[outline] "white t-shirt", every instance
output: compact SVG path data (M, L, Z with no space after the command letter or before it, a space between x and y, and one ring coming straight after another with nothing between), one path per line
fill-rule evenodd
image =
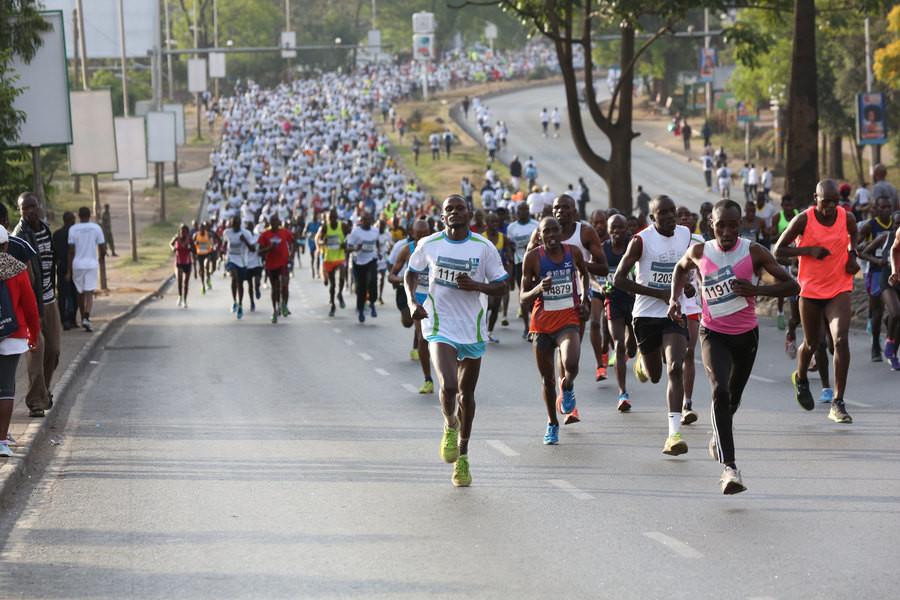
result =
M428 298L423 305L428 315L422 322L422 330L429 342L442 337L459 344L483 343L487 338L486 324L487 300L485 295L475 291L460 291L455 282L456 276L466 272L475 282L492 282L505 280L508 276L502 265L499 254L491 242L481 235L470 233L466 239L458 242L449 240L443 232L437 232L420 241L408 262L408 268L415 273L429 269Z
M538 222L534 219L530 219L527 223L523 224L517 220L509 224L507 228L507 236L515 245L515 254L514 259L516 264L522 263L529 242L534 231L538 226Z
M636 234L642 240L642 253L635 265L635 281L642 285L656 289L669 290L671 286L673 273L677 262L684 254L691 243L691 234L688 228L677 224L674 233L671 237L665 237L658 232L654 224ZM637 294L632 313L634 317L645 317L666 318L668 311L668 303L652 296ZM678 300L683 305L687 302L683 293Z
M358 225L351 232L346 241L348 246L353 246L362 245L361 250L356 253L356 264L361 265L367 264L377 259L377 246L380 235L378 229L372 226L367 230Z
M247 267L247 257L249 250L246 244L242 241L241 237L249 243L252 243L252 234L244 228L242 228L235 232L233 228L229 228L224 231L224 235L228 243L228 251L227 260L239 267Z
M98 245L104 244L105 241L101 227L98 224L90 222L78 222L69 229L68 244L75 247L75 253L72 265L72 269L91 269L98 268L99 264L96 247Z

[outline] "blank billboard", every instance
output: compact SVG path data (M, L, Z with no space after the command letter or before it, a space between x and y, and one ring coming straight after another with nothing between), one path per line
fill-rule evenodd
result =
M42 44L30 63L26 64L14 54L9 66L20 77L14 85L24 91L12 102L13 109L25 112L26 118L16 139L10 140L9 147L72 144L72 132L68 88L68 78L64 46L63 16L59 11L41 12L44 19L52 24L52 30L41 34Z
M115 130L116 146L119 169L113 176L113 180L146 179L148 175L147 162L145 121L143 117L115 117Z
M176 162L176 114L172 112L160 112L152 111L146 114L147 126L147 161L152 162Z
M73 143L68 147L69 167L70 173L74 175L105 173L112 173L118 171L113 110L110 88L70 92L71 111L73 126Z
M206 59L190 59L187 61L188 71L188 91L192 93L201 93L207 91L207 64Z
M176 117L175 123L176 125L176 145L183 145L186 143L185 136L185 118L184 105L180 104L163 104L163 111L175 113Z
M84 13L85 37L86 50L88 58L121 58L121 51L119 34L120 28L118 6L118 0L81 0ZM160 35L160 0L123 0L126 56L136 58L146 58L150 50L159 45ZM74 57L74 10L76 6L76 0L42 0L46 9L62 11L67 32L66 49L68 58Z

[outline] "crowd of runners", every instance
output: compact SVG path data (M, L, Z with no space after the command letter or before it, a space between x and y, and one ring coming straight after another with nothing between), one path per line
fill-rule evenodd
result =
M880 301L873 306L873 346L899 371L896 351L900 336L900 246L895 233L900 222L896 194L872 199L873 217L858 224L852 210L843 208L841 186L827 178L819 183L810 204L797 211L788 195L777 210L763 191L742 204L727 198L702 205L698 215L665 194L639 201L636 216L602 209L585 216L576 191L554 194L529 187L526 177L502 184L504 201L477 208L466 188L439 201L416 186L392 160L387 138L379 131L379 110L403 98L403 72L359 75L331 75L266 91L250 83L244 93L223 104L224 140L213 156L206 222L182 227L172 241L178 275L179 306L187 307L188 285L193 276L205 294L219 265L230 279L234 314L242 319L246 286L252 312L264 286L270 288L273 324L290 315L288 285L306 259L312 280L321 280L328 289L327 315L346 307L345 293L356 293L356 319L377 318L386 286L399 312L402 326L413 330L409 358L420 362L424 381L419 393L439 392L444 424L439 456L454 465L452 482L459 487L472 483L467 451L475 414L475 391L486 347L501 342L498 325L510 328L510 310L522 324L522 337L531 343L547 417L543 444L559 444L561 426L579 422L575 385L585 336L595 360L594 380L616 378L618 411L630 412L629 383L660 383L665 371L667 432L661 452L677 456L689 451L680 429L698 421L693 399L697 345L712 388L710 455L724 467L719 484L724 495L746 490L737 462L731 425L755 361L760 334L755 304L758 297L779 298L778 327L786 330L785 352L798 363L792 378L796 400L806 411L815 408L808 372L817 369L825 388L819 400L830 403L829 418L840 425L853 423L844 403L849 365L850 291L863 258L867 265L866 290ZM888 336L882 347L878 335L885 313ZM389 108L380 119L386 127L395 116ZM785 301L791 306L788 320L781 311ZM798 325L805 335L797 346Z

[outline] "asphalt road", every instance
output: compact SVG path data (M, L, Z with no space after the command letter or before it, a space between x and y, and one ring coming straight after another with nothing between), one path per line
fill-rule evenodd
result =
M339 598L343 597L474 598L896 598L899 590L900 520L900 414L897 390L900 374L868 361L868 336L851 332L853 361L846 400L854 425L835 425L823 404L810 414L797 407L788 378L795 365L783 353L783 337L770 320L763 320L757 365L736 420L737 457L748 492L722 497L717 484L722 467L709 458L709 386L700 364L693 397L702 419L683 431L691 451L678 459L660 454L666 435L664 387L628 380L633 412L617 413L615 383L593 381L593 356L585 342L576 390L582 423L563 427L559 447L542 445L545 419L533 356L516 323L497 332L502 342L487 349L476 396L479 408L470 449L474 486L459 490L450 483L452 467L439 461L441 418L436 395L418 395L422 374L408 356L412 332L401 327L389 292L377 318L358 325L351 307L328 319L326 290L303 269L291 285L293 315L274 326L263 309L235 320L222 276L211 293L201 296L194 285L188 310L177 309L172 295L145 307L101 343L77 386L77 401L59 417L57 444L40 447L35 468L0 517L0 596L34 598ZM505 102L515 104L535 132L518 129L510 114L512 148L522 141L534 150L543 177L575 182L574 158L567 138L541 140L537 116L547 87L520 96L489 99L496 116ZM634 182L673 181L700 204L699 174L677 160L651 151L637 141ZM587 176L594 195L601 185Z
M592 200L587 209L608 208L608 190L604 181L586 166L576 151L570 132L563 85L554 85L532 88L485 99L483 103L491 109L493 121L505 120L510 130L507 149L501 152L500 158L507 164L516 153L524 163L529 155L534 157L539 172L538 184L550 186L551 191L562 193L570 183L578 188L577 177L583 177L590 191ZM659 152L645 143L657 135L659 123L639 122L633 128L643 134L632 141L632 182L634 186L641 185L650 196L664 193L696 212L703 201L716 201L720 195L705 191L702 170L694 163ZM604 158L610 155L610 147L607 139L594 124L587 110L582 108L582 115L588 137L596 153ZM560 109L562 118L559 138L553 137L551 124L549 137L543 138L539 112L545 107L551 112L555 106ZM610 96L602 84L597 97L602 101ZM469 111L469 123L475 127L474 111Z
M328 319L325 289L303 270L292 284L292 316L273 326L263 310L234 319L222 276L207 296L192 290L190 310L177 309L172 296L148 305L101 344L78 385L77 401L60 421L57 445L40 448L39 466L0 519L0 596L36 598L329 598L333 597L488 598L894 598L900 587L895 566L900 526L898 373L868 362L864 334L850 334L855 359L846 402L855 424L833 425L822 406L807 414L793 400L782 337L770 321L764 322L757 367L736 420L739 465L749 490L739 496L722 497L716 484L722 469L707 455L709 388L700 368L694 398L702 420L684 431L691 452L677 459L660 454L667 433L663 387L628 381L635 409L628 415L615 411L616 389L612 382L595 383L587 343L576 388L582 423L564 427L559 447L542 445L545 420L532 353L515 324L497 332L502 342L487 349L477 394L479 408L470 449L474 486L459 490L450 483L451 467L438 459L441 419L436 395L418 395L422 374L408 356L412 332L403 329L391 301L360 326L351 307Z

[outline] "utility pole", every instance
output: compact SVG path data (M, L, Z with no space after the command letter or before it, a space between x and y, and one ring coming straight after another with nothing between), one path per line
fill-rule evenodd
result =
M218 0L213 0L214 20L214 48L218 49ZM219 79L220 78L216 77L214 83L214 97L217 102L219 95Z
M198 49L199 39L198 10L198 4L199 0L193 0L193 18L194 40L194 50ZM201 116L200 112L201 100L201 93L196 91L196 118L197 136L198 140L202 140L201 125ZM195 59L199 58L199 54L195 52L194 57Z
M124 117L128 118L129 112L129 108L127 90L127 73L125 43L124 15L123 0L118 0L119 16L120 38L122 65L123 99L124 109ZM135 263L138 260L136 230L134 208L134 196L133 179L128 179L128 202L129 224L132 258ZM101 288L106 287L101 283Z
M173 73L172 54L167 54L167 68L168 98L171 102L173 99ZM171 50L171 34L169 16L169 0L164 0L166 39L165 41L167 50Z
M712 82L708 81L705 84L706 105L705 110L707 118L711 115L712 103ZM709 49L711 39L709 35L709 8L704 9L704 48Z
M78 13L77 9L73 9L74 37L74 58L73 65L74 75L73 80L74 84L74 88L78 88L79 70L79 29L77 25L78 21ZM75 175L73 178L73 194L80 194L81 180L80 175Z
M86 67L87 57L83 13L82 0L76 0L76 8L78 19L79 41L81 54L81 77L84 90L88 90L87 65ZM99 191L99 183L97 174L91 175L94 220L99 224L101 223L101 213ZM106 289L106 273L105 258L99 258L99 281L101 289Z
M867 93L871 93L873 80L872 58L870 34L870 19L867 13L865 20L865 44L866 88ZM874 171L874 166L880 162L880 145L874 144L869 144L870 162L870 177Z

